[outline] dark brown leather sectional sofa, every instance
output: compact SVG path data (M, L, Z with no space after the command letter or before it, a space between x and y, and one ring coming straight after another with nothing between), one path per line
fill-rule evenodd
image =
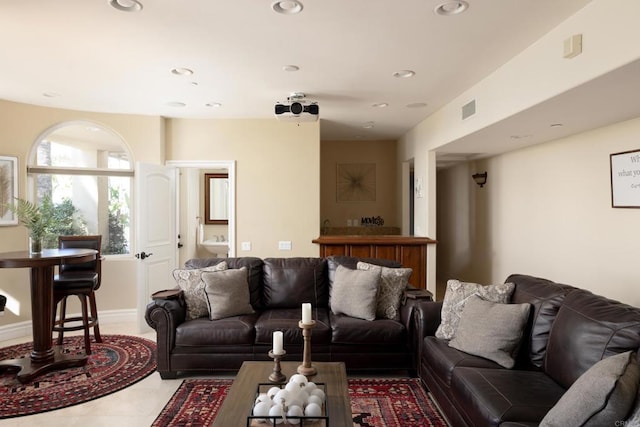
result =
M526 275L512 275L505 280L515 284L512 303L531 303L530 316L514 369L506 369L489 360L467 354L448 346L447 342L434 336L440 321L442 302L422 302L414 313L419 335L425 337L420 348L419 375L453 426L536 426L578 377L603 358L630 350L637 351L640 346L640 309L614 301L581 289Z
M175 378L178 374L238 370L243 361L256 360L269 361L268 352L272 346L272 333L277 330L284 331L285 361L302 361L303 339L298 323L301 318L301 303L311 302L316 323L311 339L312 361L343 361L349 371L368 370L415 370L417 361L415 357L417 340L410 330L413 306L420 300L410 299L401 306L400 321L381 319L369 321L332 313L329 304L329 291L338 264L354 269L359 260L388 267L402 267L394 261L345 257L311 258L267 258L242 257L226 258L192 259L186 263L185 268L202 268L226 261L230 269L247 268L251 303L256 313L217 320L202 318L185 321L185 304L179 292L166 298L155 299L146 307L146 322L157 331L157 369L162 378Z

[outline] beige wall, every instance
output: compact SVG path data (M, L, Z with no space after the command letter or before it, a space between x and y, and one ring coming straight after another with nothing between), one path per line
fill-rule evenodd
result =
M365 217L379 216L383 217L385 226L400 227L400 221L396 207L398 186L397 177L398 164L396 160L396 141L369 141L365 142L355 141L321 141L321 200L321 221L329 220L332 227L347 227L347 219L359 219ZM376 200L371 202L337 202L336 191L337 164L343 163L371 163L376 165Z
M640 307L640 289L638 283L637 265L640 258L640 240L638 236L640 210L611 208L609 154L639 148L640 118L632 120L476 162L464 164L438 173L438 281L443 282L450 278L485 283L503 282L510 273L532 274L590 290L595 293ZM481 189L470 179L472 172L488 170L488 183Z
M33 144L41 134L51 127L64 121L83 120L90 121L111 129L123 138L130 150L135 160L153 163L164 163L163 128L162 118L157 117L93 113L34 106L0 100L0 155L19 157L19 195L27 198L26 177L26 161ZM135 262L133 257L110 257L103 265L103 279L100 297L100 310L134 309L136 305L135 278ZM8 311L0 319L0 326L18 322L31 320L29 273L27 269L4 269L0 270L0 292L19 304L19 316ZM0 227L0 252L23 250L27 249L27 233L25 228L21 226Z
M319 235L320 223L320 155L319 122L299 124L285 123L272 119L240 120L170 119L167 123L167 160L236 160L236 192L237 256L278 257L305 256L318 256L319 248L310 241ZM292 241L292 251L278 251L278 241ZM242 251L241 245L243 241L251 241L251 251Z

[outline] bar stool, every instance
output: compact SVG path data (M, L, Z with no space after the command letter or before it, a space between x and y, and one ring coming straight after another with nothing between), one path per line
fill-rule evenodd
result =
M62 344L64 332L71 331L84 330L85 354L91 354L90 343L90 328L93 328L96 342L102 342L99 330L99 326L95 295L95 291L101 286L101 235L91 235L87 236L58 236L59 249L77 248L98 250L98 253L95 260L84 263L74 264L60 264L58 274L54 276L53 289L53 300L55 309L53 313L53 330L58 332L58 345ZM66 313L67 297L75 295L80 299L82 314L78 316L67 318ZM59 318L55 319L58 303L60 307ZM77 323L71 326L67 323ZM87 302L90 309L90 315L88 310Z

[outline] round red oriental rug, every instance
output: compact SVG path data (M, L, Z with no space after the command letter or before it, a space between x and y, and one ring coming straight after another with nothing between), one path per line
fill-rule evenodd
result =
M91 347L92 352L85 366L60 370L43 374L30 383L22 384L16 378L15 371L7 370L0 373L0 419L35 414L82 403L113 393L129 386L150 375L156 369L156 344L149 340L133 336L115 335L102 335L103 343L92 342ZM24 343L0 349L0 360L15 358L27 355L32 350L32 343ZM83 353L83 336L65 337L63 344L66 353Z

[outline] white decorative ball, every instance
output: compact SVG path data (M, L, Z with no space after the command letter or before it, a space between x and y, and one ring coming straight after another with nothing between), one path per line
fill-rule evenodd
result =
M293 375L292 375L289 381L292 382L305 384L309 381L308 380L305 375L299 374L295 374Z
M289 398L289 393L286 389L281 389L273 396L273 400L274 404L280 404L284 402L287 402Z
M289 409L287 413L287 417L301 417L305 414L304 413L301 407L293 405L289 407ZM289 424L298 424L300 423L300 419L288 419Z
M265 393L260 393L257 397L255 403L263 402L267 402L271 403L271 398Z
M309 393L313 390L319 387L313 382L308 382L303 389Z
M324 402L326 398L325 394L323 390L319 388L318 388L314 390L309 394L314 395L319 397L323 400L321 401Z
M270 408L268 415L272 417L282 417L283 413L283 409L282 405L275 405ZM284 422L283 418L280 418L275 420L276 424L280 424Z
M253 409L253 415L259 417L264 416L268 416L271 408L271 403L270 401L268 402L260 402L255 405ZM267 420L263 419L262 419L258 421L260 422L264 422Z
M314 403L322 407L323 401L319 396L315 395L311 395L307 400L308 405L309 404Z
M271 387L267 392L267 396L271 399L281 390L279 387L273 386L275 387Z
M320 406L314 403L311 403L306 406L304 413L305 411L305 416L310 417L318 417L322 415L322 410Z

